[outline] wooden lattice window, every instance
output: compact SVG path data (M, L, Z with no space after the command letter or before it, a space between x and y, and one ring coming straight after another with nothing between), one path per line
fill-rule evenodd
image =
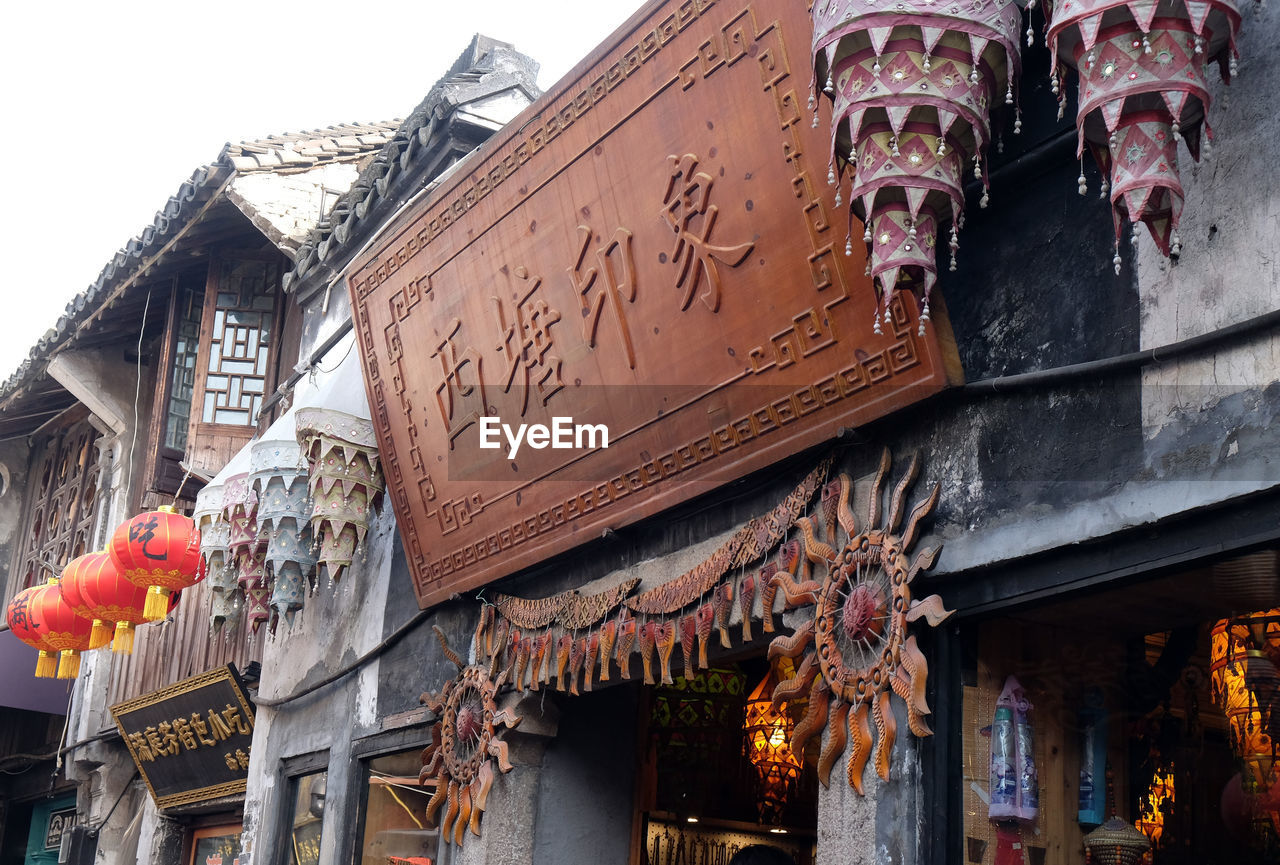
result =
M201 287L180 282L176 285L173 344L172 369L166 410L163 446L178 451L186 451L199 350L203 292Z
M88 421L86 408L67 415L61 426L49 431L41 443L28 487L25 528L22 537L21 565L18 589L42 584L46 577L57 575L71 559L92 551L97 543L94 533L99 495L100 476L99 453L96 443L100 434Z
M202 335L193 390L187 456L192 469L211 477L253 434L256 417L265 397L275 386L276 349L280 334L280 257L215 260L210 266L202 316Z

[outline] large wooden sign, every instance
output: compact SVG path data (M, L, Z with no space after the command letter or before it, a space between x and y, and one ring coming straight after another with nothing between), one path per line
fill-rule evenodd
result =
M159 809L245 792L254 719L253 708L233 667L227 665L112 707L111 712L140 773Z
M352 270L349 287L387 479L420 602L425 607L659 511L935 392L947 383L935 322L919 337L915 299L899 298L882 337L872 333L876 299L865 270L861 233L827 181L829 144L808 113L810 27L805 4L787 0L687 0L650 5L423 201L403 213Z

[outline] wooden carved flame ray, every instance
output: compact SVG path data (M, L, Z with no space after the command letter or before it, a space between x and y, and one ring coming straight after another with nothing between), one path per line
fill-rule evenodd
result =
M885 500L894 461L886 448L874 474L861 530L850 506L854 485L849 475L839 475L838 490L823 490L823 519L817 524L806 516L794 521L800 535L782 555L783 569L762 578L762 588L783 592L787 610L811 610L810 617L791 634L774 638L768 656L800 659L797 676L774 689L775 704L808 696L808 711L793 732L792 749L800 749L825 727L827 736L818 761L819 780L827 787L833 765L847 749L848 784L860 794L864 792L863 770L872 762L878 777L888 782L897 727L891 700L895 693L907 706L907 727L914 736L932 735L925 718L930 712L925 696L929 666L913 635L907 634L907 624L921 620L934 627L951 615L937 595L915 601L910 588L915 576L935 563L939 547L913 551L923 523L936 507L940 488L936 485L908 510L908 496L921 468L919 459L913 456Z

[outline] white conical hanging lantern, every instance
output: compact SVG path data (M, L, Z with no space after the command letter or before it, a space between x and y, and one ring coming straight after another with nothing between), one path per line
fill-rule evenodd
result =
M291 433L296 421L292 415L287 415L276 422L251 449L250 485L257 498L257 521L260 542L266 543L265 563L272 582L270 602L272 632L282 617L291 625L296 614L303 606L308 578L314 573L315 556L312 550L309 522L311 507L306 465L297 442L291 438L281 438L286 429Z

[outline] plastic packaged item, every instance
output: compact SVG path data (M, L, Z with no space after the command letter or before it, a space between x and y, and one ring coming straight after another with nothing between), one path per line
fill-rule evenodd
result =
M989 773L989 818L993 820L1011 820L1034 821L1038 811L1038 775L1034 759L1034 736L1029 715L1032 707L1016 677L1009 676L997 701L994 719L991 727Z
M1084 826L1101 825L1105 816L1105 772L1108 735L1106 715L1101 691L1094 689L1085 695L1085 706L1079 712L1079 722L1081 731L1081 760L1078 805L1078 822Z
M1012 708L1007 706L997 706L991 730L989 776L989 818L994 819L1005 819L1017 817L1017 757Z

